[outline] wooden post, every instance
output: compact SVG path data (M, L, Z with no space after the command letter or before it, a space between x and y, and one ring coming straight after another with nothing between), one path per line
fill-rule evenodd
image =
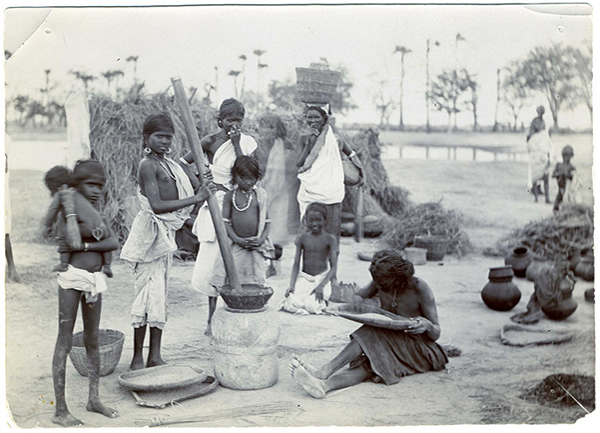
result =
M359 244L364 234L363 216L364 210L364 194L363 187L362 185L358 187L357 196L357 200L355 212L355 241Z
M477 149L476 148L472 148L473 156L473 161L476 161L476 153Z
M426 146L426 159L429 159L429 146Z
M455 145L453 148L454 153L453 158L455 162L457 159L457 148Z
M208 206L212 219L228 279L231 290L242 290L233 258L230 242L218 203L217 197L213 194L208 197ZM171 78L174 88L176 100L179 107L186 133L197 168L202 177L203 182L205 184L204 173L206 165L199 138L197 133L195 124L183 84L180 78Z

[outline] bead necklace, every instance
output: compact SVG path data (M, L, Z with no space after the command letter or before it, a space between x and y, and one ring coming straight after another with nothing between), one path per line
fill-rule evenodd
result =
M250 206L252 202L253 196L252 190L248 193L242 192L247 198L247 202L245 206L246 207L241 208L237 206L236 199L236 193L239 189L240 188L236 188L233 193L232 199L232 203L235 209L239 212L243 212L247 210Z
M173 172L172 171L164 161L158 157L154 155L149 155L152 156L153 156L155 160L159 163L172 179L176 181L176 178Z

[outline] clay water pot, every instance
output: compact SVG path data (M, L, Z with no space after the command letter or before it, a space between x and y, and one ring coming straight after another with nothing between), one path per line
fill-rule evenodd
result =
M575 272L576 267L581 260L582 256L581 251L577 250L576 250L569 259L569 267L571 271Z
M531 281L535 281L536 277L543 272L548 272L551 267L550 263L542 258L536 256L531 264L527 267L526 272L526 276L527 280Z
M564 277L560 284L560 289L559 287L560 294L559 299L552 302L547 305L542 306L542 310L546 316L552 320L563 320L573 314L577 308L577 302L572 297L572 293L574 285L571 279Z
M514 275L521 278L525 278L527 269L529 265L533 262L533 256L528 248L524 246L520 246L512 250L511 254L505 258L505 264L512 266Z
M514 274L513 270L511 266L498 267L490 268L488 277L489 281L484 287L481 293L481 296L485 304L491 309L498 311L509 311L517 305L521 297L521 293L517 285L512 282Z
M586 301L593 303L595 302L594 295L594 288L588 288L590 289L586 289L584 293L584 297Z
M594 281L594 260L593 256L583 256L580 261L577 265L575 269L575 275L587 281Z

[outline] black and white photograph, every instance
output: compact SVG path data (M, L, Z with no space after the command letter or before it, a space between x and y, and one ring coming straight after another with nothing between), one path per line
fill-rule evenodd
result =
M289 4L140 4L11 6L4 8L4 312L5 424L13 428L70 428L389 427L502 425L574 428L597 426L594 268L593 8L585 3Z

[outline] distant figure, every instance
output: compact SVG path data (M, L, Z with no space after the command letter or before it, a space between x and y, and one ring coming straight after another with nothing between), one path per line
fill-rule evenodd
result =
M549 175L553 157L553 150L551 140L543 118L545 109L542 105L537 108L538 116L532 120L529 132L527 136L527 148L529 155L529 171L528 175L532 193L534 194L535 202L538 202L538 195L542 193L539 182L543 182L543 192L545 196L546 203L550 203L549 192Z
M298 236L296 242L296 253L291 275L290 285L285 294L285 298L278 308L296 314L322 314L331 293L331 280L336 273L337 257L337 242L333 235L324 231L327 220L327 211L325 205L318 203L311 203L306 210L304 220L307 231ZM302 259L302 271L300 271L300 263Z
M563 200L568 203L576 203L580 202L579 191L579 186L580 186L575 167L570 162L574 154L573 148L568 145L563 148L562 153L563 162L556 164L552 177L557 179L558 187L559 190L554 205L554 211L557 212L563 202Z

